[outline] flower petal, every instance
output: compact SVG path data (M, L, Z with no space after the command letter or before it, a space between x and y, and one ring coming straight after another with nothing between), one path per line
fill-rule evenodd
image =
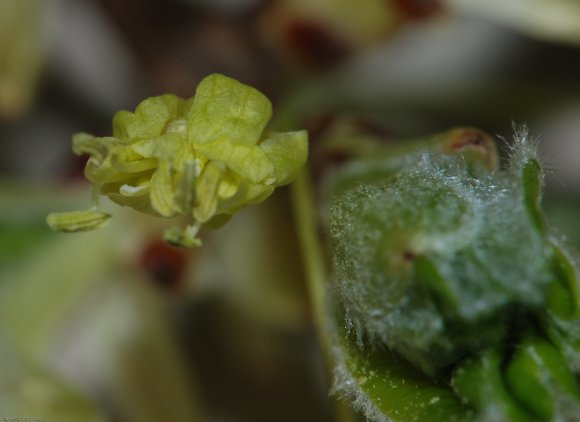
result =
M248 205L258 204L270 196L274 192L274 187L269 185L250 183L252 184L242 183L236 193L231 197L220 202L217 213L233 214Z
M145 194L142 195L128 196L122 193L119 193L120 187L113 191L109 191L108 185L103 190L102 194L107 196L110 200L122 206L127 206L144 213L157 216L160 214L152 208L150 198L149 200L149 195Z
M184 100L172 94L167 94L149 98L140 103L137 107L134 113L123 110L116 113L113 118L113 133L114 137L128 140L129 141L146 138L155 137L161 134L169 121L180 116L183 111Z
M87 133L77 133L73 135L72 146L73 152L77 155L87 154L99 162L103 160L107 154L109 149L106 141L101 138L94 137L94 136Z
M134 143L129 147L132 151L145 158L168 159L172 161L176 167L181 167L185 161L194 159L194 154L193 149L191 149L184 137L176 133L167 133L150 139Z
M258 142L263 131L272 114L271 103L265 96L255 89L223 75L213 74L203 79L197 89L192 106L187 117L189 127L188 138L192 144L201 144L215 141L217 139L228 139L235 144L253 145Z
M145 159L130 161L126 160L121 156L116 154L110 156L111 158L110 163L113 168L120 173L140 173L148 171L153 169L157 167L158 163L156 159Z
M308 135L306 131L296 131L294 132L278 133L260 143L260 147L266 154L273 166L276 180L275 185L278 186L290 183L296 176L306 161L308 154Z
M196 145L196 151L201 153L209 158L209 159L222 162L230 169L253 182L258 183L275 177L274 168L272 164L264 151L257 146L253 145L243 145L231 143L224 139L219 139L214 142L200 145Z

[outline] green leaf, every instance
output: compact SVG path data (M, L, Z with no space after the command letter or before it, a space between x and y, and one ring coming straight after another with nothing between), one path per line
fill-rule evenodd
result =
M561 318L570 320L578 318L580 311L580 294L578 286L578 275L575 268L570 259L561 247L554 245L553 250L554 255L552 265L555 278L551 285L548 304L549 309Z
M524 164L522 171L522 181L524 192L524 200L532 222L537 229L542 232L545 232L545 218L541 207L542 185L543 175L541 167L538 161L533 159Z
M553 419L559 406L560 396L569 395L572 400L580 400L580 391L574 375L568 367L563 357L554 346L542 339L535 338L526 340L519 346L512 359L507 366L505 378L507 386L520 403L541 421L549 421ZM580 409L577 404L576 409Z
M532 415L525 411L514 399L504 385L501 373L501 355L495 350L486 350L477 358L460 365L453 375L452 382L453 388L462 399L479 409L485 420L517 422L528 422L533 421ZM487 413L488 419L485 418Z
M458 299L454 293L449 287L448 283L438 270L430 258L426 256L419 256L414 261L413 269L416 277L420 284L433 293L438 306L442 309L451 308L456 310L458 303Z
M344 362L349 378L341 381L351 384L344 391L350 392L354 381L358 401L367 412L378 411L394 422L449 422L456 421L467 422L473 420L474 411L464 404L443 381L438 382L426 376L402 357L391 351L382 348L369 345L361 347L355 336L351 334L343 327L339 331L339 343L343 354ZM341 393L341 385L338 385L338 392Z

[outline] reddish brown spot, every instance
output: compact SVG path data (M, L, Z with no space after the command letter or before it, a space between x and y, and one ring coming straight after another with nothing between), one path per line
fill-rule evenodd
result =
M452 141L451 149L458 150L469 147L474 147L478 148L480 147L485 148L485 144L486 142L484 133L474 131L472 130L466 129L459 132L455 135Z
M422 19L427 18L441 11L443 6L439 0L390 0L391 4L405 16L411 19Z
M154 284L166 290L173 290L178 287L185 271L187 260L187 252L183 249L174 247L161 240L155 240L147 245L140 258L140 266L150 277Z
M476 129L467 128L465 129L459 129L454 133L448 146L448 150L452 152L477 151L485 157L489 168L494 168L497 164L497 159L495 145L494 141L485 133Z
M308 65L318 67L330 66L339 62L349 55L350 50L346 44L328 29L317 23L300 20L294 20L287 25L286 30L286 38L289 45L297 56Z
M76 156L71 155L68 165L69 167L66 172L64 176L68 180L74 181L85 180L84 171L89 158L88 155Z
M415 252L410 250L405 250L403 253L403 260L406 262L410 262L416 259L417 256Z

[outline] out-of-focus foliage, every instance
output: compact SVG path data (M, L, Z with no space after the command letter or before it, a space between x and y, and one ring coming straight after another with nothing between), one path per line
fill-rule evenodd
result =
M475 0L443 0L451 11L461 13L471 13L495 20L503 24L508 25L525 32L535 37L561 42L576 44L580 44L580 4L574 1L566 0L512 0L508 2L500 0L481 1Z
M354 52L376 43L400 23L401 18L387 1L373 0L357 3L341 0L301 1L284 0L273 3L260 18L260 23L264 41L274 53L307 67L323 67L330 66L345 59Z
M44 12L51 0L47 1L39 0L3 0L0 4L0 120L19 117L26 113L35 96L38 75L45 57L44 49L45 45L44 34Z
M2 380L0 384L0 406L4 415L42 415L46 418L71 422L80 420L93 421L99 421L104 420L96 406L89 400L75 389L52 374L48 373L46 369L41 369L13 350L8 342L2 341L0 345L0 360L2 364L0 372Z
M57 235L37 226L43 221L42 212L58 203L79 204L79 197L53 188L51 197L47 198L30 186L20 185L18 189L2 188L3 203L11 212L0 212L3 242L23 245L16 252L5 246L0 249L0 327L2 375L0 385L3 416L29 415L60 420L108 420L109 411L102 403L107 402L126 420L157 420L165 416L175 420L197 420L201 418L191 381L184 375L186 367L167 319L162 298L147 282L147 273L135 264L130 245L147 243L153 234L161 230L155 224L119 222L106 231L81 235L77 237ZM37 192L40 199L29 200Z

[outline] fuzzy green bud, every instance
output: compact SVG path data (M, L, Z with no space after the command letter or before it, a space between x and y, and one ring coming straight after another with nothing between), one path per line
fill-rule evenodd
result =
M441 381L456 373L453 390L462 401L482 415L496 407L506 420L521 420L521 415L548 420L562 409L557 392L564 389L573 405L577 407L580 390L574 379L579 354L578 271L568 252L551 232L541 210L543 174L534 143L528 140L525 129L517 134L507 169L496 170L488 154L495 149L479 149L472 143L453 149L452 131L391 156L362 158L343 169L329 190L335 198L327 219L332 243L336 304L343 336L358 338L358 347L343 341L347 363L365 359L367 346L374 360L386 348L430 378ZM356 374L361 364L351 365L350 372ZM502 393L494 384L510 387ZM509 352L515 347L523 347L516 353Z

